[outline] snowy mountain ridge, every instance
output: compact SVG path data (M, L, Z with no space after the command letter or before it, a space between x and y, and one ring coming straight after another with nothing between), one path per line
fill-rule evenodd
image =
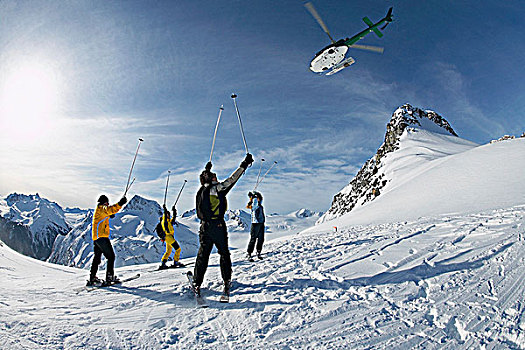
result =
M406 104L395 110L386 128L386 132L383 144L379 147L375 155L367 161L348 185L335 195L330 208L317 222L321 223L339 217L374 200L382 194L396 186L398 181L407 181L405 174L409 172L413 172L413 168L423 165L431 161L467 150L478 145L472 142L459 138L448 122L436 112L422 109Z
M49 257L53 243L58 236L67 234L70 231L72 222L67 219L66 211L61 206L56 203L40 197L38 193L34 195L27 195L14 193L9 195L4 199L0 200L0 216L6 220L12 222L26 226L29 230L30 234L28 236L14 237L9 237L9 233L4 230L0 231L0 237L5 243L10 244L14 239L19 241L15 244L25 251L29 251L31 256L41 260L45 260Z

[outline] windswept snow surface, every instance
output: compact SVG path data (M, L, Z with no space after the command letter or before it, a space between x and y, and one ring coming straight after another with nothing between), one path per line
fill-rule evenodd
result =
M221 286L217 255L212 256L203 287L203 295L210 307L206 309L198 309L182 273L188 269L155 271L155 264L122 267L116 270L122 277L141 272L141 278L122 285L88 292L74 290L85 283L86 271L42 262L20 255L4 245L0 247L1 284L0 303L0 341L6 349L294 349L446 348L453 349L484 348L512 349L525 347L524 329L525 255L525 205L465 215L450 215L422 219L411 222L351 227L334 232L326 231L305 233L269 243L265 260L250 263L243 260L243 251L232 251L234 279L230 304L219 304Z

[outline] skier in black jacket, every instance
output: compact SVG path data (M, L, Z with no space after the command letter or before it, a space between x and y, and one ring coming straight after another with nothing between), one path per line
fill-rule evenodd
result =
M220 257L220 265L221 273L224 283L224 294L229 295L230 286L231 282L232 266L228 244L228 238L226 225L224 217L227 207L226 195L239 179L249 165L253 163L253 159L252 155L248 153L240 165L230 177L222 182L218 182L215 174L211 172L212 162L207 163L205 169L200 176L201 187L198 191L196 198L196 203L197 215L201 221L199 232L199 237L200 245L194 269L194 278L193 283L198 295L200 292L200 286L203 281L205 273L207 269L210 254L214 245L216 246Z

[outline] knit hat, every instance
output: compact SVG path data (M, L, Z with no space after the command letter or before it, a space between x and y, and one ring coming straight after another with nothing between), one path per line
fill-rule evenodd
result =
M103 195L101 195L98 199L98 204L110 203L109 202L109 200L107 196Z

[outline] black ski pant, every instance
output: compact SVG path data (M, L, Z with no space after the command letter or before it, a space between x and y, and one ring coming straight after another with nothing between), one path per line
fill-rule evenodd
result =
M247 252L251 255L254 249L255 245L256 245L257 252L260 253L262 250L263 245L264 241L264 236L265 224L263 223L252 223L251 225L250 234L250 238L247 250Z
M209 262L209 257L213 248L213 245L215 245L220 256L220 264L221 274L225 284L231 280L232 270L232 266L228 243L228 237L226 225L224 220L213 220L211 221L202 221L199 232L199 237L200 245L194 269L194 282L198 287L202 284Z
M114 270L115 254L109 238L105 237L101 237L94 241L94 256L90 272L90 279L92 279L96 276L101 259L102 253L107 260L106 279L110 276L114 276Z

